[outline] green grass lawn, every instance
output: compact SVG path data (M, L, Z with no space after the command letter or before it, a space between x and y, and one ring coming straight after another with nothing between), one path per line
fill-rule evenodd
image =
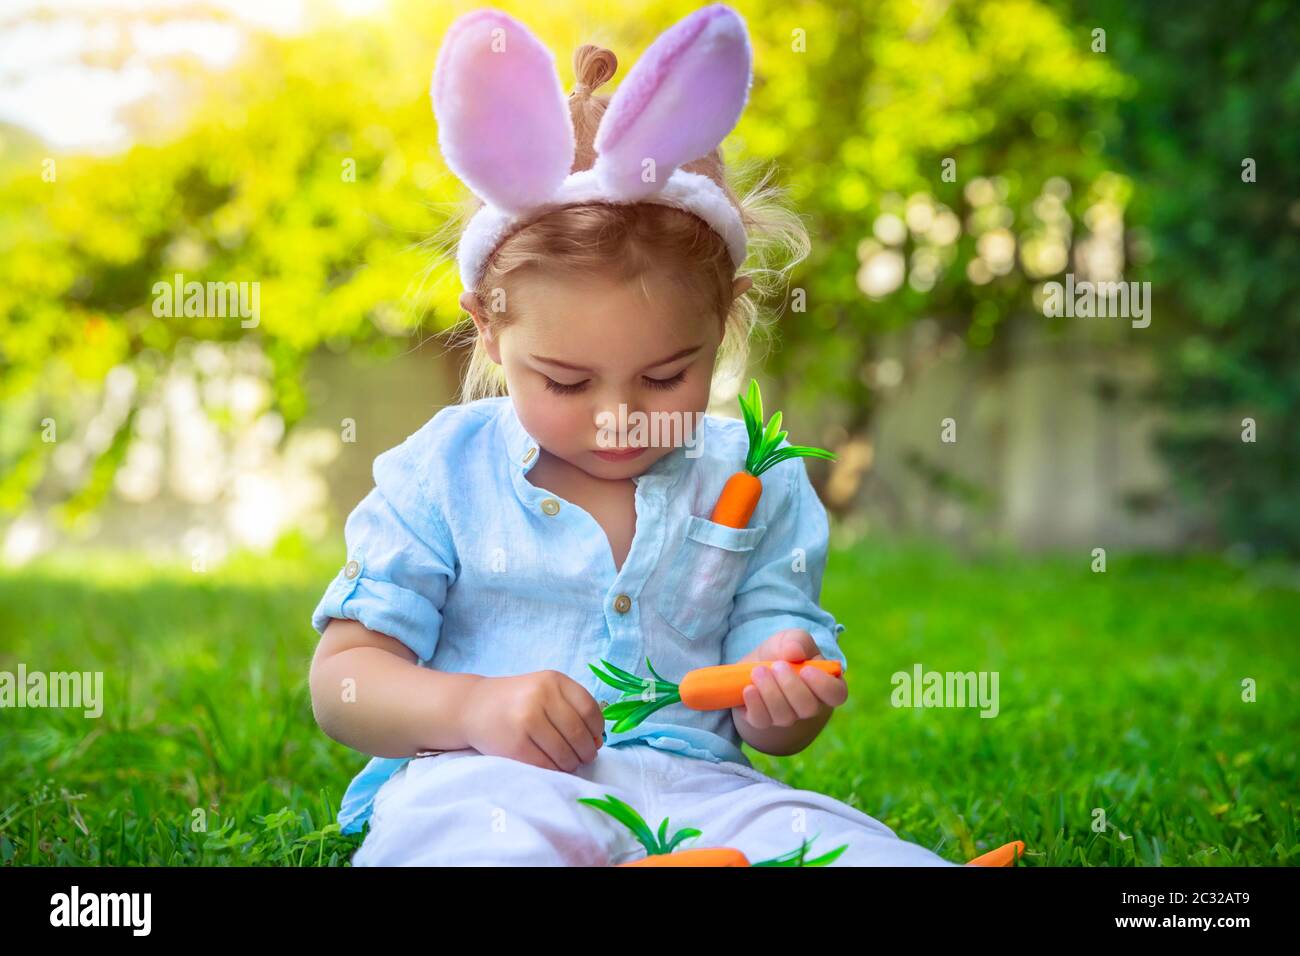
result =
M1029 865L1278 865L1300 861L1296 832L1296 741L1300 723L1300 588L1295 570L1277 566L1238 567L1207 558L1112 558L1107 574L1091 574L1088 558L986 558L968 562L932 548L863 548L833 554L822 601L844 623L850 697L813 746L785 759L748 750L757 768L795 786L823 791L884 821L901 835L958 862L1015 838L1026 841ZM300 544L203 574L133 558L47 560L0 572L0 671L103 670L106 705L100 719L58 709L0 710L0 861L10 865L344 864L361 837L341 837L333 820L343 789L366 759L323 736L312 719L306 677L316 638L307 618L343 555L309 558ZM975 709L893 707L891 675L919 664L927 671L991 671L999 674L999 714L987 720ZM1242 681L1255 680L1257 701L1243 702Z

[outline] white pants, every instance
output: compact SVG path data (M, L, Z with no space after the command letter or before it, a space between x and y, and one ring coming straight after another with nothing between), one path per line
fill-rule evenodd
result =
M353 866L607 866L641 858L646 852L628 829L601 810L576 801L580 797L602 798L609 793L635 808L657 837L661 821L668 816L667 840L684 827L700 829L703 835L680 843L676 849L728 846L742 851L752 863L781 856L810 839L807 860L847 843L848 847L830 866L953 866L928 849L900 839L883 823L825 794L795 788L735 762L714 763L637 744L601 747L595 760L569 774L466 748L411 760L377 791L368 834L352 860Z

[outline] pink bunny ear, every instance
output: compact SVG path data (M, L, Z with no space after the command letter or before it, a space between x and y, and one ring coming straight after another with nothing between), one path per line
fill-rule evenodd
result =
M481 200L514 214L548 201L571 171L575 153L574 135L568 105L558 81L553 56L523 24L501 11L483 8L461 16L450 26L439 53L431 85L431 95L437 122L440 148L449 167Z
M594 169L599 180L609 194L636 201L661 189L677 167L711 153L735 126L747 100L751 77L751 50L744 21L734 10L722 4L714 4L690 14L660 35L628 74L610 101L593 143L598 154ZM647 183L649 165L645 160L653 160L653 179Z

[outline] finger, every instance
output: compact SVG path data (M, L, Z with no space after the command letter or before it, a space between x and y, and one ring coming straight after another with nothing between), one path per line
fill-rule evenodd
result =
M772 725L771 716L767 709L760 691L753 684L744 688L742 694L745 704L745 720L753 727L757 729L764 729Z
M596 758L596 744L599 738L593 736L585 721L577 710L571 705L567 699L562 696L552 703L552 709L548 709L548 717L570 746L581 762L588 763Z
M561 683L561 692L564 698L572 707L584 727L584 733L590 735L596 748L602 745L605 732L605 720L599 703L590 692L575 681L570 680Z
M776 659L796 661L809 659L818 652L818 648L810 633L805 629L790 628L778 633L778 637L775 643L778 648Z
M806 719L817 715L823 707L820 701L797 671L786 662L777 662L772 668L774 676L792 710L798 719Z
M548 755L530 736L522 751L514 758L531 765L550 770L560 770Z
M529 736L545 753L554 763L557 768L571 773L580 763L580 758L558 728L553 725L548 713L545 720L539 721L537 725L529 728Z
M797 640L798 628L787 628L774 633L769 638L765 644L768 650L767 659L791 659L785 655L796 652L791 648L791 641Z
M837 707L843 704L847 698L847 683L842 677L835 677L815 667L806 667L799 670L799 675L819 700L832 707Z
M795 719L795 715L771 669L765 666L754 667L753 682L760 692L774 725L783 727L791 725Z
M805 630L798 630L793 638L797 642L804 659L811 659L819 653L820 649L810 633Z

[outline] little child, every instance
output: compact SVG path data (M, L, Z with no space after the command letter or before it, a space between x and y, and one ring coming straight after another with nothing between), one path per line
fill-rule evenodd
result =
M346 520L347 561L314 610L312 624L322 635L310 672L314 712L327 735L375 757L351 784L339 815L344 833L370 826L353 865L612 865L646 853L627 828L577 799L616 795L656 828L664 817L703 834L682 846L733 846L754 862L780 856L810 840L809 858L847 845L833 865L952 865L856 809L820 793L792 788L753 769L740 745L783 756L806 748L848 694L845 680L810 667L796 672L786 661L844 658L836 639L845 628L818 604L828 545L828 520L799 459L763 471L760 502L746 527L729 527L706 518L728 478L743 467L750 442L743 421L705 415L719 358L743 361L758 315L740 268L753 250L762 292L785 279L760 254L808 251L801 225L761 183L738 201L727 182L718 145L739 120L750 86L750 45L741 17L720 3L694 12L660 36L610 99L592 95L617 69L610 51L585 45L575 54L577 88L565 101L550 54L521 23L495 10L476 10L452 24L439 55L432 93L447 164L483 201L459 240L457 258L475 345L460 399L374 463L375 486ZM690 669L748 661L776 661L755 669L742 706L716 712L666 706L633 728L615 734L601 712L618 695L589 666L603 661L648 678L647 659L666 680L679 681ZM672 442L632 423L681 423Z

